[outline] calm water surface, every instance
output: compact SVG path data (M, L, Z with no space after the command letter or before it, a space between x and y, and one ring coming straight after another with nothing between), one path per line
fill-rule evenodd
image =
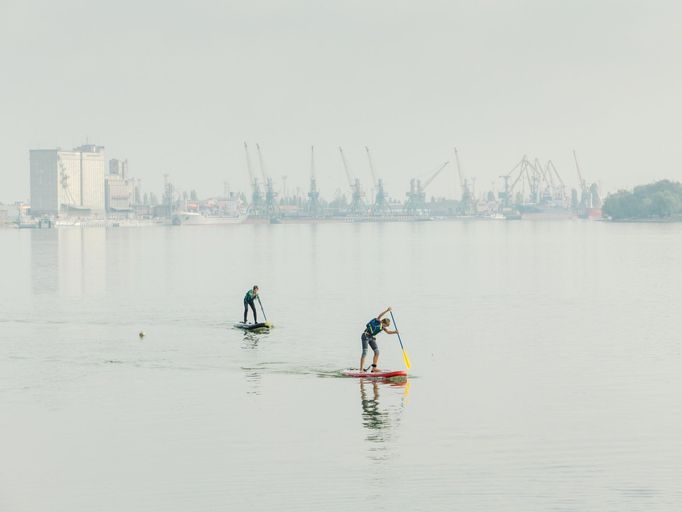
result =
M682 320L682 225L616 225L582 222L490 222L233 226L117 229L0 230L0 510L5 511L430 510L495 511L649 511L682 509ZM339 370L357 365L363 323L391 304L413 366L408 382L378 383L337 377ZM268 335L246 335L230 326L242 315L242 296L252 284L259 283L266 312L277 327ZM401 368L403 363L396 336L380 336L381 368Z

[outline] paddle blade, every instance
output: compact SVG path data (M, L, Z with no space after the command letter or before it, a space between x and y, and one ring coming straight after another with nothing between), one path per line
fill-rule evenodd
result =
M411 368L411 364L408 356L405 350L403 350L403 357L406 368L409 369Z

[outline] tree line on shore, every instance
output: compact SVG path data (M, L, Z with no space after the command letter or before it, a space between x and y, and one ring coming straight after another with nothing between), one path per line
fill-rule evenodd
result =
M608 196L603 204L603 213L614 220L637 219L663 219L675 217L682 217L682 184L668 180L662 180L654 183L635 187L632 191L622 190Z

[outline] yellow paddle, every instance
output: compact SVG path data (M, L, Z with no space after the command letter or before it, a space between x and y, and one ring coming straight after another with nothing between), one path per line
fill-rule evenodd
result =
M398 338L401 346L404 362L407 369L411 369L411 364L408 356L404 348L399 332L398 333ZM398 331L398 328L393 314L390 310L390 314L396 331Z

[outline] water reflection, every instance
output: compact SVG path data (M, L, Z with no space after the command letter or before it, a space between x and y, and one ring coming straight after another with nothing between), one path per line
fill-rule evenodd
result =
M264 368L260 366L255 367L242 367L247 384L248 384L246 393L250 395L261 395L262 381ZM246 331L244 334L242 342L242 349L254 351L258 349L258 345L263 336L256 333Z
M248 384L246 392L247 395L260 395L262 386L262 368L254 368L242 367L247 384Z
M96 295L106 293L106 244L105 231L100 229L66 228L64 229L37 229L31 231L31 277L32 289L35 294L54 293L71 296Z
M362 424L367 430L366 440L370 443L370 459L385 460L391 455L388 449L393 434L400 423L400 418L403 410L406 405L409 394L410 384L407 379L395 380L359 379L362 414ZM397 395L402 389L401 398L397 400ZM380 396L383 391L385 396L380 401Z
M246 349L253 350L258 348L258 344L261 338L259 335L251 332L245 332L243 339L242 349Z
M30 253L31 256L30 261L32 291L35 295L44 294L52 294L57 292L59 287L58 256L58 230L54 229L36 229L30 231L31 238Z

